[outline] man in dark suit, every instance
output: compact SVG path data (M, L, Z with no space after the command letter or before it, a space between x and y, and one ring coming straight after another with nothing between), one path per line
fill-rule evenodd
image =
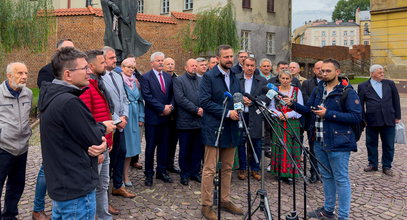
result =
M313 71L315 75L311 78L306 80L302 83L302 86L301 91L303 95L304 103L308 103L307 102L313 90L317 87L319 82L323 79L323 75L321 71L323 61L317 61L314 65ZM302 117L305 117L304 127L303 129L308 132L307 133L308 141L310 149L311 154L314 155L314 142L315 137L313 137L312 132L309 131L311 124L312 119L310 115L305 115ZM317 182L319 178L317 174L317 162L314 156L310 156L311 163L310 170L311 175L309 179L310 184L311 183L315 183Z
M363 109L362 114L364 120L367 126L366 129L366 145L368 153L368 157L369 165L363 170L366 172L378 171L378 137L380 133L382 144L382 170L385 175L394 176L391 168L394 155L395 127L395 124L399 123L401 117L400 98L396 87L393 81L384 79L384 68L380 65L375 64L370 67L370 74L371 78L358 86L358 92Z
M243 214L242 209L235 206L230 200L230 189L232 170L234 160L235 146L237 146L239 141L238 132L238 125L237 120L239 119L237 111L233 109L233 103L230 99L226 105L227 110L223 123L223 127L218 146L215 146L216 136L216 132L220 124L224 107L223 106L224 94L226 90L232 94L240 91L239 83L234 73L231 69L233 64L233 49L227 45L220 45L218 51L217 56L220 63L203 76L199 90L199 96L200 104L203 109L204 113L202 121L202 137L205 148L204 163L202 175L201 192L201 201L202 207L201 212L206 219L213 220L217 219L215 212L212 208L213 203L212 199L213 183L218 158L220 157L222 163L221 178L222 187L221 191L222 195L220 197L221 207L218 207L235 214Z
M254 97L262 96L262 88L266 87L267 81L263 76L254 74L256 67L256 62L254 58L248 56L243 62L243 73L237 75L237 78L240 84L241 94L248 93ZM245 107L244 108L243 114L245 122L248 127L250 134L252 144L253 142L253 147L258 158L260 161L260 156L262 145L261 136L262 138L262 118L261 114L256 113L257 108L253 104L247 97L243 97ZM242 180L246 178L247 163L246 152L246 147L248 148L251 155L252 155L249 162L250 163L251 175L257 180L261 179L259 163L256 163L253 155L252 148L247 140L247 135L243 129L242 133L243 139L239 146L238 150L239 158L239 165L238 178Z
M143 97L145 101L145 137L146 141L145 160L145 186L152 186L153 182L154 168L154 157L156 146L157 148L157 159L156 178L168 183L172 183L173 182L167 171L167 156L168 152L169 130L170 116L174 108L173 89L172 77L167 73L163 71L163 64L165 56L162 52L156 52L151 55L151 70L142 76L141 88Z

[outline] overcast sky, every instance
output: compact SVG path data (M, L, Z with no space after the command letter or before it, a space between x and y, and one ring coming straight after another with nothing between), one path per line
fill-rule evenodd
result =
M338 0L292 0L292 20L293 18L292 26L292 30L298 27L303 25L305 21L320 19L326 19L331 22L331 16L335 6Z

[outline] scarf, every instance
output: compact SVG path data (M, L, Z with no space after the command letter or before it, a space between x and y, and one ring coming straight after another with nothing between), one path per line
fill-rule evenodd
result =
M133 74L130 76L128 76L122 73L123 79L125 84L132 90L133 90L133 88L134 84L137 80Z

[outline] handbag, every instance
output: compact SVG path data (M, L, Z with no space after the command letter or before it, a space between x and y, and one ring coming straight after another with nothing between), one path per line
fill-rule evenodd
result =
M405 128L404 124L400 121L401 122L397 123L395 127L396 131L395 139L395 143L400 144L406 144L406 141Z

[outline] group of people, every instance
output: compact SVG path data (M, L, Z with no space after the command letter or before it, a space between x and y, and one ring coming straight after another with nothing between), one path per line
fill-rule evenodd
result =
M244 211L230 200L232 170L237 167L237 177L242 180L250 174L256 181L261 179L259 163L254 160L254 154L259 158L262 150L266 150L271 158L269 171L288 183L300 175L303 134L306 130L310 148L311 172L308 182L315 183L321 178L326 202L322 207L309 213L309 217L334 219L335 203L338 196L338 219L349 219L351 191L348 166L351 151L356 151L357 147L352 125L362 120L366 121L366 145L368 149L368 165L363 171L370 172L378 170L378 134L383 142L383 174L393 176L391 166L394 154L395 125L401 118L399 95L393 81L384 79L384 67L372 64L370 79L358 86L358 94L341 74L339 62L331 59L316 62L313 71L315 75L310 80L300 76L300 65L295 62L279 62L273 72L273 63L267 57L258 63L246 50L237 52L237 65L232 64L235 57L233 49L227 45L219 46L216 57L189 59L184 64L185 73L175 74L175 61L160 52L153 52L150 58L151 70L142 75L137 69L135 56L128 56L117 66L116 51L106 45L100 50L91 50L84 53L76 49L71 39L62 39L57 44L57 50L50 63L41 69L38 76L41 147L43 161L37 177L32 219L50 219L44 211L46 191L52 199L52 219L64 219L75 215L77 219L87 218L110 219L121 211L109 205L109 184L112 177L112 195L132 198L136 195L129 189L133 184L129 175L130 166L139 169L144 169L139 159L142 150L141 141L143 130L145 135L144 185L153 187L154 177L168 183L174 182L168 172L179 173L181 185L188 185L190 180L201 183L201 212L206 219L213 220L217 219L213 206L213 191L218 159L222 161L220 209L242 216ZM18 62L7 65L7 80L2 83L0 89L0 126L1 188L7 176L7 189L2 219L14 219L18 212L17 205L24 188L28 143L31 132L28 119L31 106L32 92L26 88L28 73L27 67L23 63ZM237 108L233 100L225 96L225 92L232 94L249 94L266 105L274 121L272 125L265 123L253 100L244 95L241 102L242 108ZM278 96L268 97L269 83L278 87ZM178 168L174 162L177 142L179 146ZM238 122L243 120L248 129L243 129ZM223 122L219 140L216 133ZM239 163L235 164L235 149Z

